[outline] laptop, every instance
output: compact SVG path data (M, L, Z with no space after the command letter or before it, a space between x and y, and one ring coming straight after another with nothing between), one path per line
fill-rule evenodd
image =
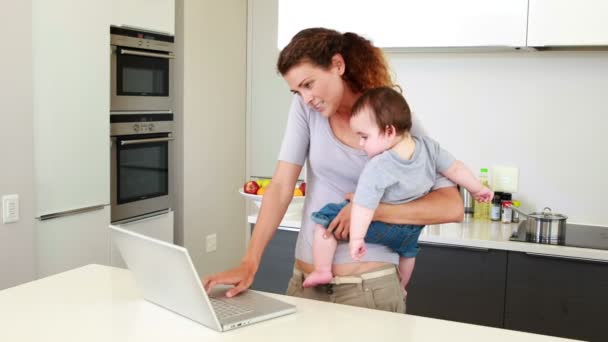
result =
M224 294L231 287L219 286L213 289L211 294L207 294L195 269L187 250L182 247L178 246L111 225L110 224L111 236L127 266L133 273L137 284L146 300L190 319L217 331L225 331L296 312L295 306L252 291L247 291L231 298L227 298Z

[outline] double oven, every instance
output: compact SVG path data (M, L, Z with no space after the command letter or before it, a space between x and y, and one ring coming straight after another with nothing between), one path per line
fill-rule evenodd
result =
M115 223L138 219L168 211L171 207L172 144L175 139L173 132L174 123L172 77L174 56L173 49L173 36L122 27L111 27L111 96L110 100L111 164L111 221Z

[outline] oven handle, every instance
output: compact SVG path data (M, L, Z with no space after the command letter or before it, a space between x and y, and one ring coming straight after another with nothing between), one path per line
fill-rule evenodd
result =
M142 144L156 142L166 142L173 141L176 139L174 138L171 137L167 138L154 138L142 139L126 140L122 140L121 143L122 146L127 145Z
M142 56L151 57L157 57L159 58L172 59L176 57L172 54L166 54L156 53L141 51L125 49L120 49L121 53L121 54L132 55Z

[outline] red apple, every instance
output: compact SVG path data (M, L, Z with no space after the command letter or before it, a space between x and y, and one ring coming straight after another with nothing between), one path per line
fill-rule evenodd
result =
M306 193L306 183L304 182L302 182L299 187L299 188L302 192L302 193L305 197Z
M257 194L258 189L260 188L256 181L249 181L245 183L243 189L245 193L252 194Z

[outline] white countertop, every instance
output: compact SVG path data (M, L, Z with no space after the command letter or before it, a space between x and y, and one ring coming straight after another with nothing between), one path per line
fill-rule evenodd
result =
M0 341L85 341L89 342L100 341L237 341L241 342L272 341L354 341L495 341L556 341L558 338L434 319L385 312L277 295L272 295L297 306L297 313L223 333L216 332L183 317L143 300L135 285L131 272L121 269L96 265L89 265L77 269L12 288L0 291Z
M466 247L486 249L496 249L546 255L577 259L608 262L608 250L540 244L525 242L509 241L512 231L517 228L517 223L504 224L500 222L486 221L477 221L471 219L467 222L432 225L425 227L420 236L420 242L444 244ZM289 230L299 230L301 223L301 217L296 215L286 216L281 223L281 228L285 227ZM257 215L248 215L248 222L253 225L257 220Z

